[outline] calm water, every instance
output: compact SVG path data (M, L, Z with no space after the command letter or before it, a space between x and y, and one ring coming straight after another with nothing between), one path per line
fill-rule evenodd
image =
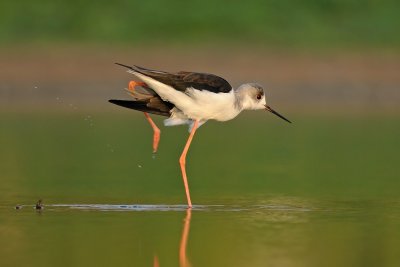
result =
M188 159L188 173L194 207L190 212L185 209L185 198L177 160L188 132L184 127L163 128L159 154L153 159L151 153L151 132L144 119L126 112L108 114L73 111L52 114L4 113L0 114L0 176L2 184L0 188L0 266L302 266L400 266L400 185L398 159L400 129L398 116L358 117L331 116L325 117L287 116L295 122L292 126L264 114L249 113L232 122L222 124L210 123L200 128L194 140ZM39 198L43 199L45 209L39 212L32 208ZM17 204L22 205L20 210L14 209Z

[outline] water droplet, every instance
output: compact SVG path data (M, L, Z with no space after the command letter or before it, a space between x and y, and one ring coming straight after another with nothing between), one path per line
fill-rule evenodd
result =
M142 168L142 165L138 164L138 168Z
M154 153L152 153L152 158L153 160L156 159L157 153L152 152Z

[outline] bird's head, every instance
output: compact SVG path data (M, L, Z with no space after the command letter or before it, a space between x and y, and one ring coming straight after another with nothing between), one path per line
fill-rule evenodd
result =
M248 83L242 85L237 89L236 94L241 107L245 110L257 110L261 109L266 110L274 114L287 122L292 123L284 117L267 105L266 99L265 92L263 88L260 84L254 83Z

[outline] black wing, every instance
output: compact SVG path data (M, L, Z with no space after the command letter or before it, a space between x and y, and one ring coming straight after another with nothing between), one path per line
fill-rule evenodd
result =
M117 63L116 64L129 68L134 71L145 75L165 84L169 85L177 90L185 92L188 88L194 88L198 90L205 90L210 91L216 93L227 93L232 90L232 86L224 79L216 75L212 74L191 72L182 71L175 73L170 73L162 71L152 70L137 66L133 66L133 67Z

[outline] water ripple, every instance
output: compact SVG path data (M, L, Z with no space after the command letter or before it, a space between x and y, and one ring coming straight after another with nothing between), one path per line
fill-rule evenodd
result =
M78 210L89 211L125 211L185 211L188 209L186 205L166 205L162 204L158 205L146 204L50 204L45 206L47 210L59 210L64 209ZM254 211L260 211L264 210L275 211L305 212L312 211L312 208L299 207L284 205L245 205L247 206L239 205L194 205L191 210L198 211L210 211L231 212Z

